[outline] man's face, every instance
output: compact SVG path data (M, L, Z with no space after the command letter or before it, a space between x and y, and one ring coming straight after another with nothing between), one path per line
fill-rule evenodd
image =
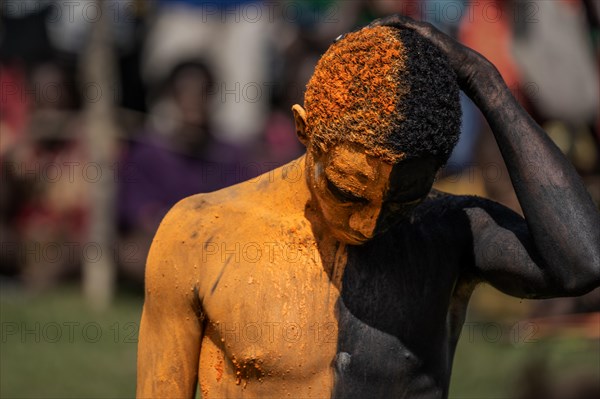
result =
M331 148L327 153L314 149L308 150L307 163L307 181L319 213L331 234L337 239L348 244L359 245L388 229L389 227L410 215L411 211L426 197L431 188L437 167L435 160L431 158L402 161L393 165L366 154L361 146L349 143L344 143Z

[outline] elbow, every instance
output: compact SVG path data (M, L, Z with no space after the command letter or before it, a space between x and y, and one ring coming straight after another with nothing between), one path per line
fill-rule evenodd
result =
M563 287L567 296L581 296L599 287L600 287L600 255L597 250L591 257L589 256L582 262L578 262L578 267L574 267L571 274L565 279Z

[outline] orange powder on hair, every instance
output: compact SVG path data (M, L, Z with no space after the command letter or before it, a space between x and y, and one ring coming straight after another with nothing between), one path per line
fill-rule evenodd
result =
M352 142L364 146L368 154L392 163L402 159L405 154L392 151L386 143L387 136L394 132L403 117L398 110L400 102L409 89L400 78L405 69L406 56L404 48L394 29L389 27L363 28L362 30L350 33L330 47L318 62L315 71L308 84L305 96L305 106L307 114L307 131L314 145L324 151L340 141Z

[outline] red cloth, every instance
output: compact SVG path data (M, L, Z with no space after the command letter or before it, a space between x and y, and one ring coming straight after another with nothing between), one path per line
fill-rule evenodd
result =
M467 46L479 52L495 65L509 87L513 92L517 91L521 76L511 53L511 47L513 39L510 10L508 6L508 2L495 0L485 0L471 3L470 8L464 15L459 26L458 39Z
M26 125L30 102L29 96L26 89L26 78L24 69L18 64L8 65L4 64L0 64L0 119L3 125L9 128L7 130L3 129L2 136L9 134L13 135L12 139L19 137L22 133Z

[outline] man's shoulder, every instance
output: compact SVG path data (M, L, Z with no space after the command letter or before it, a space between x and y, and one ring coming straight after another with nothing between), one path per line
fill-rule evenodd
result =
M430 211L435 210L453 211L462 209L473 206L487 206L487 204L496 202L486 198L474 195L461 195L453 194L442 191L436 189L432 189L426 198L419 207Z
M242 200L237 194L235 196L233 187L228 187L221 190L209 193L194 194L183 199L176 203L168 212L162 220L159 230L174 225L181 229L193 226L202 226L214 219L224 218L237 208L236 203Z
M273 213L268 211L269 207L265 202L260 203L260 199L240 185L236 185L215 192L192 195L183 199L173 206L163 219L154 237L149 254L146 273L156 273L161 270L169 270L169 274L176 273L183 276L197 271L191 267L202 262L206 255L207 245L217 243L235 242L251 237L256 237L257 222L275 226ZM212 262L203 266L203 272L207 271ZM177 270L169 265L181 265Z
M197 194L182 199L171 208L163 218L153 239L148 258L148 266L161 268L163 262L174 262L178 264L187 264L189 259L194 257L202 251L202 243L208 241L215 231L222 230L222 226L231 224L232 215L230 211L235 208L235 204L225 199L228 188L216 192Z
M172 207L162 221L157 236L164 230L168 230L176 239L180 238L182 232L190 231L205 235L209 234L213 230L228 225L236 225L241 227L246 220L253 223L268 216L269 208L266 200L259 195L250 187L248 181L213 192L197 194L184 198Z
M434 189L433 188L427 197L415 210L415 217L422 219L433 217L439 219L445 217L450 217L465 216L470 209L478 209L496 214L516 214L513 210L493 200L475 195L460 195L452 194Z

